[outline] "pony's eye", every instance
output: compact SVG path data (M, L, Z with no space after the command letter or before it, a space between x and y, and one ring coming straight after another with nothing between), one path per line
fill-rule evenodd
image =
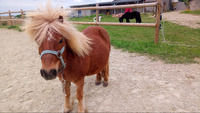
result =
M63 39L62 39L59 41L60 45L63 41Z

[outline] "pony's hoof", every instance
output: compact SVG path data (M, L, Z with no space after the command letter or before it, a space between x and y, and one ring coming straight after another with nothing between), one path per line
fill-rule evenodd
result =
M72 111L70 110L64 110L64 112L62 113L70 113Z
M72 110L65 112L65 111L62 113L70 113L71 111Z
M101 84L101 81L95 81L95 85L97 86Z
M71 109L69 108L64 108L64 109L63 113L70 113L71 111Z
M103 86L106 87L108 86L108 82L103 81Z
M86 110L84 109L78 109L78 113L86 113Z

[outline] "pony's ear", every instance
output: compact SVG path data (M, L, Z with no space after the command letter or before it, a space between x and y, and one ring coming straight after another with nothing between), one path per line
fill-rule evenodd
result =
M63 22L63 16L60 15L58 19L58 22L59 20L62 24Z

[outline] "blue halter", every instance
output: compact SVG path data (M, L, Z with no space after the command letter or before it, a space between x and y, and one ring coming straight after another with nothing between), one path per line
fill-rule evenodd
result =
M45 50L41 53L40 57L42 60L42 56L46 54L52 54L56 56L57 56L57 58L61 61L61 65L62 65L61 69L58 70L58 72L62 71L66 66L66 63L65 63L63 58L62 55L65 49L65 47L63 47L60 51L46 50Z

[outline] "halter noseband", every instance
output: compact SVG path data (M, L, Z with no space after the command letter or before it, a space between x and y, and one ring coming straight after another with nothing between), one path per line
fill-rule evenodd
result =
M57 56L57 58L61 61L61 65L62 65L60 69L57 71L59 72L65 69L66 65L66 63L65 63L63 58L62 55L65 49L65 47L63 47L60 51L46 50L45 50L41 53L40 57L42 60L42 56L46 54L52 54L56 56Z

